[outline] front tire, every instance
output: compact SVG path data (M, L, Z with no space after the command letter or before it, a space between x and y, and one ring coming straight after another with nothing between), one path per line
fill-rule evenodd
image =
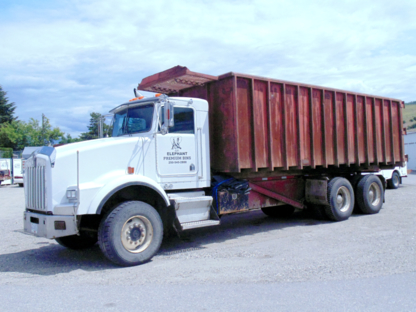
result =
M163 236L163 226L162 221L158 213L153 207L146 203L139 201L129 201L121 204L104 217L99 225L98 238L99 246L106 257L111 261L122 266L131 266L141 264L147 262L156 254L160 247Z
M78 250L83 249L89 248L93 246L97 243L97 234L95 233L80 232L80 235L75 235L60 237L55 239L60 245L70 249Z
M364 175L360 180L357 185L356 192L356 201L358 208L362 213L369 214L374 214L379 212L382 206L383 202L383 186L380 180L377 176L373 175Z
M397 189L399 187L400 181L400 177L397 171L394 171L391 179L387 180L387 185L389 189Z
M354 205L354 192L352 187L350 183L347 179L340 177L335 177L328 183L327 192L328 205L324 206L325 212L327 216L330 220L336 221L340 221L347 220L351 215L353 211Z

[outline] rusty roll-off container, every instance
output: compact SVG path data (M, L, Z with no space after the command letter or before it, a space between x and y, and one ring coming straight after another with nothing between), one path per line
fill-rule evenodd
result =
M238 176L272 175L311 169L330 169L342 168L347 171L374 170L401 165L404 160L404 147L402 133L402 110L404 103L400 100L267 78L235 73L229 73L217 77L189 71L186 67L178 66L146 78L139 84L139 89L155 92L160 92L173 96L197 97L208 100L209 106L211 165L213 171L231 173Z

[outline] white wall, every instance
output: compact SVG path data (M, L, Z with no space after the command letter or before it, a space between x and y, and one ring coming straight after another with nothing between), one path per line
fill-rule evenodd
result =
M408 154L408 158L409 158L407 165L408 169L410 169L416 171L416 132L412 132L404 136L404 140L405 146L404 145L405 150L405 154Z

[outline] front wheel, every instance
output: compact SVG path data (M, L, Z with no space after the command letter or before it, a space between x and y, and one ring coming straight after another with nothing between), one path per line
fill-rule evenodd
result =
M328 183L327 192L328 205L325 205L324 208L326 214L328 218L334 221L342 221L347 219L351 216L354 206L354 192L352 187L350 183L347 179L340 177L335 177Z
M160 217L158 213L153 207L146 203L139 201L130 201L121 204L103 218L99 226L98 237L99 246L106 257L113 262L122 266L131 266L141 264L150 260L157 252L161 244L163 236L163 225Z
M377 176L373 175L364 175L359 181L357 185L356 192L356 202L359 209L362 213L369 214L374 214L379 212L382 206L384 193L383 192L383 186L380 180Z
M387 185L389 189L397 189L399 187L400 181L400 177L398 173L399 172L394 171L391 179L387 180Z

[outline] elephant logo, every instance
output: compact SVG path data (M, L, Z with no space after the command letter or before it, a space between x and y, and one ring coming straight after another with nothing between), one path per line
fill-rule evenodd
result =
M177 138L172 138L171 140L172 146L172 150L175 150L176 153L178 151L182 149L181 148L180 144L182 140L182 138L180 137L175 137Z

